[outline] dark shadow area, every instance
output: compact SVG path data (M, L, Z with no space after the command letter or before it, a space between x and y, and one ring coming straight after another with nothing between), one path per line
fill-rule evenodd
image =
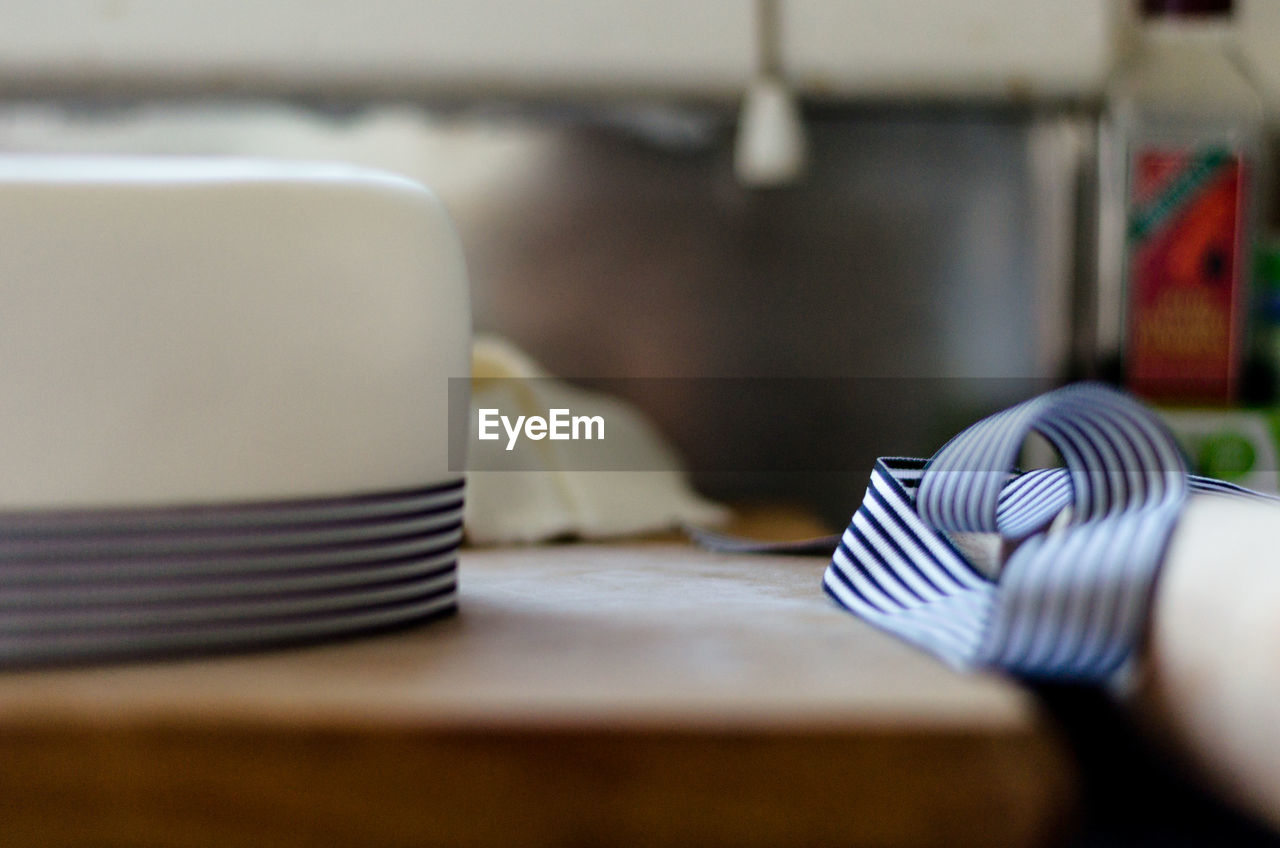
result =
M1082 779L1080 836L1068 844L1075 848L1253 848L1275 848L1280 845L1280 837L1210 794L1196 779L1187 766L1149 740L1138 725L1102 691L1092 687L1044 684L1036 686L1037 694L1069 742L1077 758Z

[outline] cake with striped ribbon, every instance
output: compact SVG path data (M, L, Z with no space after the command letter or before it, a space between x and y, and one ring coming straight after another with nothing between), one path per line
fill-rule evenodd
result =
M346 166L249 160L0 156L0 397L0 639L0 662L8 664L246 647L357 633L421 620L454 609L463 494L462 471L449 465L449 381L469 374L470 325L467 283L458 238L432 193L405 178Z

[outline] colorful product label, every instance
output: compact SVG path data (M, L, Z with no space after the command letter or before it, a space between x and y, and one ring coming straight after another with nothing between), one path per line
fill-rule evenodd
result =
M1127 387L1153 400L1224 403L1235 399L1241 368L1243 301L1242 235L1244 224L1244 167L1238 155L1224 147L1187 151L1141 148L1132 159L1127 240L1127 293L1124 359Z

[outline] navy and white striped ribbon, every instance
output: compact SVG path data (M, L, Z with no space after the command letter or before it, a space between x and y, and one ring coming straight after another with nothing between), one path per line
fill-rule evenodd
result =
M1231 484L1190 475L1173 438L1152 412L1122 393L1097 384L1079 384L1045 394L980 421L950 441L930 460L883 458L876 463L863 503L840 540L824 579L824 588L843 608L961 668L990 667L1028 676L1088 680L1106 679L1126 662L1140 639L1156 577L1175 524L1190 490L1245 497L1267 497ZM949 534L998 534L1008 554L996 578L986 576L963 555ZM1033 430L1046 438L1063 458L1066 467L1017 473L1014 464L1024 441ZM1066 527L1054 519L1070 506Z

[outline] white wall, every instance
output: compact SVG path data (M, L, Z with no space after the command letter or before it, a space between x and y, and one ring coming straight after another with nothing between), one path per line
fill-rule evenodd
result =
M0 90L25 94L53 87L116 89L387 93L630 94L646 92L736 98L754 69L757 43L754 0L308 0L9 0L0 6ZM780 0L785 68L810 93L862 96L898 95L1012 97L1087 93L1097 86L1109 60L1113 0Z
M732 99L738 97L756 68L757 44L754 0L184 0L8 0L0 5L0 94L29 95L69 89L134 92L147 90L411 96L472 95L599 97L651 94ZM783 72L809 96L841 98L969 98L1013 100L1096 96L1115 57L1125 3L1118 0L779 0ZM1280 103L1280 0L1239 0L1245 46L1260 76Z
M1099 90L1111 64L1119 4L1113 0L987 0L964 2L953 0L862 0L853 3L825 0L783 0L784 61L789 75L807 91L843 97L969 97L1012 99L1088 95Z

